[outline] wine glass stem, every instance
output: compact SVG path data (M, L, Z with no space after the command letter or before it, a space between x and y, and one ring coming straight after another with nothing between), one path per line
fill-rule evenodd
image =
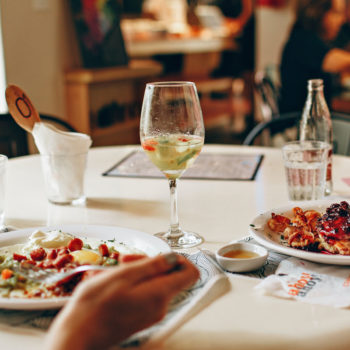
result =
M173 238L178 237L182 235L182 232L179 226L178 214L177 205L177 180L175 179L170 179L169 181L170 193L170 203L171 207L170 220L170 229L167 236L171 238Z

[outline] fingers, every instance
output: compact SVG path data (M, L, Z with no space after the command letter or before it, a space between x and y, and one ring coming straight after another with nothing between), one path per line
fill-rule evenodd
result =
M79 284L71 299L56 319L50 331L51 337L51 342L58 342L53 338L60 334L59 345L56 349L66 349L66 344L78 344L71 341L82 342L87 339L91 349L91 344L97 344L101 346L96 348L107 348L108 345L126 338L130 334L149 326L161 319L165 315L170 301L174 296L197 280L199 275L197 268L182 256L172 253L167 255L162 255L133 262L99 274ZM74 348L84 348L81 343ZM85 334L85 337L77 337L77 334Z
M99 290L112 287L111 285L115 288L120 288L125 287L130 288L134 285L139 283L145 280L154 278L156 276L168 273L170 271L182 261L179 255L171 252L151 258L144 259L124 264L108 271L99 273L98 275L91 279L89 279L85 282L78 285L77 292L80 292L82 288L86 289L87 286L89 290L89 294L94 294L98 288Z
M158 274L147 279L142 280L130 287L128 286L121 288L114 283L99 293L103 300L107 300L111 309L113 304L119 305L122 299L125 307L127 307L128 312L133 312L140 316L137 323L140 327L145 324L149 325L161 319L166 314L169 304L173 297L194 283L195 283L199 276L199 271L194 265L182 256L177 256L179 269L172 270L170 273Z
M157 256L153 258L136 261L132 263L129 263L119 270L118 278L127 280L129 285L137 284L144 280L151 279L156 276L164 274L170 271L175 268L179 262L180 256L172 252L167 254Z
M154 278L144 281L137 286L138 290L142 289L142 293L146 295L155 293L170 299L181 291L185 289L193 284L198 280L199 276L199 271L193 264L183 257L179 256L178 258L181 268L170 273L156 276Z

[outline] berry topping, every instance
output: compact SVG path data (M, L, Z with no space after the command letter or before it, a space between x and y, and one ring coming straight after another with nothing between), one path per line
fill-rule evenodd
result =
M328 208L327 208L326 212L320 219L317 226L319 230L319 233L327 239L333 239L337 240L346 239L350 239L350 206L348 202L342 201L343 202L333 204Z

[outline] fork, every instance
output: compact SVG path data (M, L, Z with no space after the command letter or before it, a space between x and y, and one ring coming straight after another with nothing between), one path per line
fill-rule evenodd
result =
M26 268L20 267L13 269L17 272L24 277L32 281L48 284L54 284L61 281L65 280L67 278L79 273L91 270L101 271L113 268L114 267L110 267L98 265L82 265L69 270L63 271L58 272L57 270L49 269Z

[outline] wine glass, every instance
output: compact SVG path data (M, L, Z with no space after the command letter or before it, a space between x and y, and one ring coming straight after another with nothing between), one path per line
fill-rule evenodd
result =
M141 114L140 133L141 145L150 159L164 174L169 181L171 206L170 227L168 231L155 234L164 240L173 248L188 248L198 245L203 242L203 238L196 233L184 231L179 226L177 207L177 180L194 162L201 150L204 142L204 127L202 113L195 84L191 82L159 82L146 84Z

